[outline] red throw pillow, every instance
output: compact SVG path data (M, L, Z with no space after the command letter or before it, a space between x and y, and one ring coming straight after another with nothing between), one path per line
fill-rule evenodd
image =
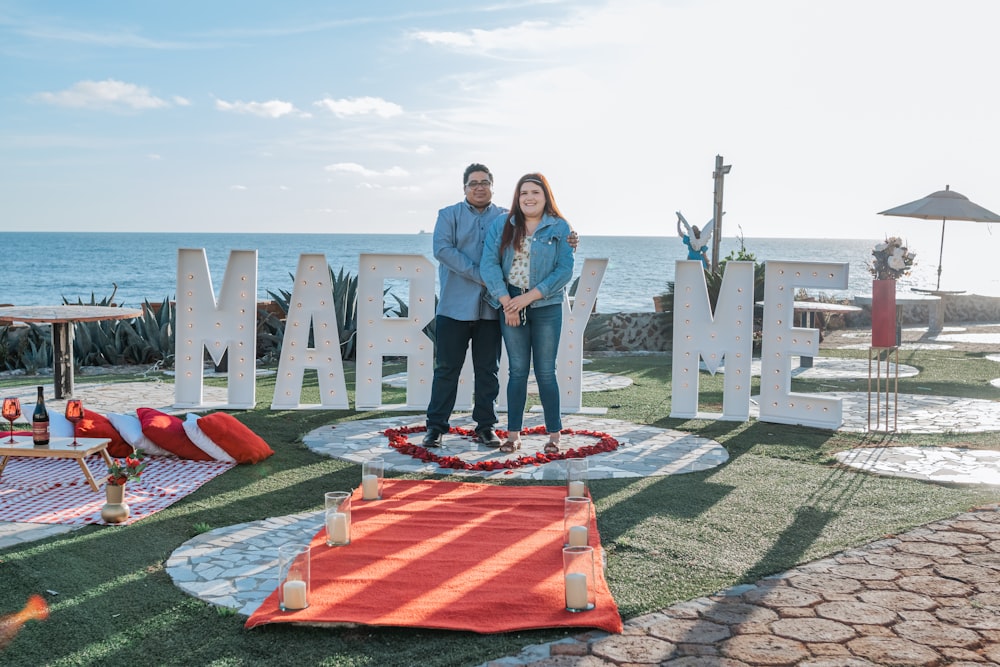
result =
M85 408L83 419L77 423L77 433L79 437L108 438L112 441L108 444L107 450L110 456L117 458L125 457L131 455L134 449L120 434L107 417Z
M203 433L240 463L255 463L263 460L274 453L270 446L254 432L230 414L222 412L215 412L199 418L197 424Z
M175 416L150 408L139 407L136 411L144 435L157 445L181 458L202 461L209 461L213 458L201 450L188 438L183 426L183 420Z

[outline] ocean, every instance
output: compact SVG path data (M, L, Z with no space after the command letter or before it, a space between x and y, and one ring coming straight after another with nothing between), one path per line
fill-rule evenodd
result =
M292 279L301 253L323 253L335 273L342 269L357 276L360 253L422 254L433 263L431 234L307 234L0 232L3 271L1 303L20 305L54 305L69 302L100 300L113 294L116 304L138 308L145 300L156 302L174 298L176 290L177 250L181 248L205 248L215 293L219 292L230 250L256 250L258 254L258 299L270 299L268 292L292 291ZM674 261L686 258L685 248L677 236L600 236L583 234L576 258L578 276L585 258L607 258L609 262L597 299L598 313L653 311L652 297L663 292L674 275ZM832 240L828 239L746 238L742 244L760 260L785 260L850 262L848 289L810 292L842 299L871 292L871 277L865 264L877 239ZM960 256L942 261L951 283L941 283L944 290L952 283L979 294L1000 295L1000 277L984 274L978 261L969 261L968 248ZM899 282L899 290L934 287L937 275L937 250L920 257L912 274ZM721 244L720 258L739 248L740 240L726 237ZM394 291L406 289L389 285Z

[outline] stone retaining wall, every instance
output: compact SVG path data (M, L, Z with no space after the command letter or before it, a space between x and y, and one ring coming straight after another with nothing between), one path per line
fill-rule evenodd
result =
M943 309L944 324L961 322L980 323L1000 322L1000 297L986 296L971 294L943 295L940 302L929 301L917 304L906 304L901 306L903 324L927 325L930 318L930 309L936 307ZM871 322L870 308L863 306L862 312L845 316L843 320L846 327L858 327L869 326ZM899 292L899 297L904 298L909 293Z
M672 346L672 314L661 312L593 314L585 331L584 351L669 351ZM1000 297L969 295L944 295L940 304L943 308L945 327L950 323L979 323L1000 322ZM871 323L870 309L865 305L861 312L842 315L830 316L824 326L831 329L868 327ZM901 307L903 324L927 326L931 318L930 308L934 301L925 303L907 304ZM844 300L840 303L851 304L851 300Z

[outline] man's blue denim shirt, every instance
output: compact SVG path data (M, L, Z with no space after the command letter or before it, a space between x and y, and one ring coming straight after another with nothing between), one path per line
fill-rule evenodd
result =
M481 279L479 266L482 255L485 237L492 221L507 210L491 202L481 213L465 199L458 203L440 210L434 229L433 242L433 253L439 264L439 297L436 314L457 320L472 321L481 319L498 320L498 312L485 302L486 289Z

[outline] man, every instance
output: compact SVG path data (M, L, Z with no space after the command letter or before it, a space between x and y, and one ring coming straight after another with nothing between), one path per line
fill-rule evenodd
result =
M439 211L433 238L433 253L439 264L440 291L435 321L435 365L431 395L426 418L427 431L422 443L427 447L441 447L443 435L449 431L449 421L457 396L459 377L471 341L474 375L474 405L472 415L477 440L495 448L501 443L494 429L497 418L494 404L499 392L498 372L501 342L498 314L483 298L484 286L478 272L486 233L492 221L507 210L492 203L493 175L485 165L474 163L465 168L463 178L465 200Z
M502 340L497 311L491 308L484 298L485 288L480 276L479 265L487 232L493 220L509 210L492 203L493 175L485 164L473 163L466 168L463 175L464 200L439 211L433 238L433 253L439 264L440 291L435 320L435 366L430 400L427 411L424 447L441 447L443 435L450 429L449 421L456 400L460 373L471 341L474 376L474 403L472 415L477 441L498 448L502 442L493 429L497 419L494 403L499 393L498 371ZM575 251L578 244L578 236L574 231L568 241Z

